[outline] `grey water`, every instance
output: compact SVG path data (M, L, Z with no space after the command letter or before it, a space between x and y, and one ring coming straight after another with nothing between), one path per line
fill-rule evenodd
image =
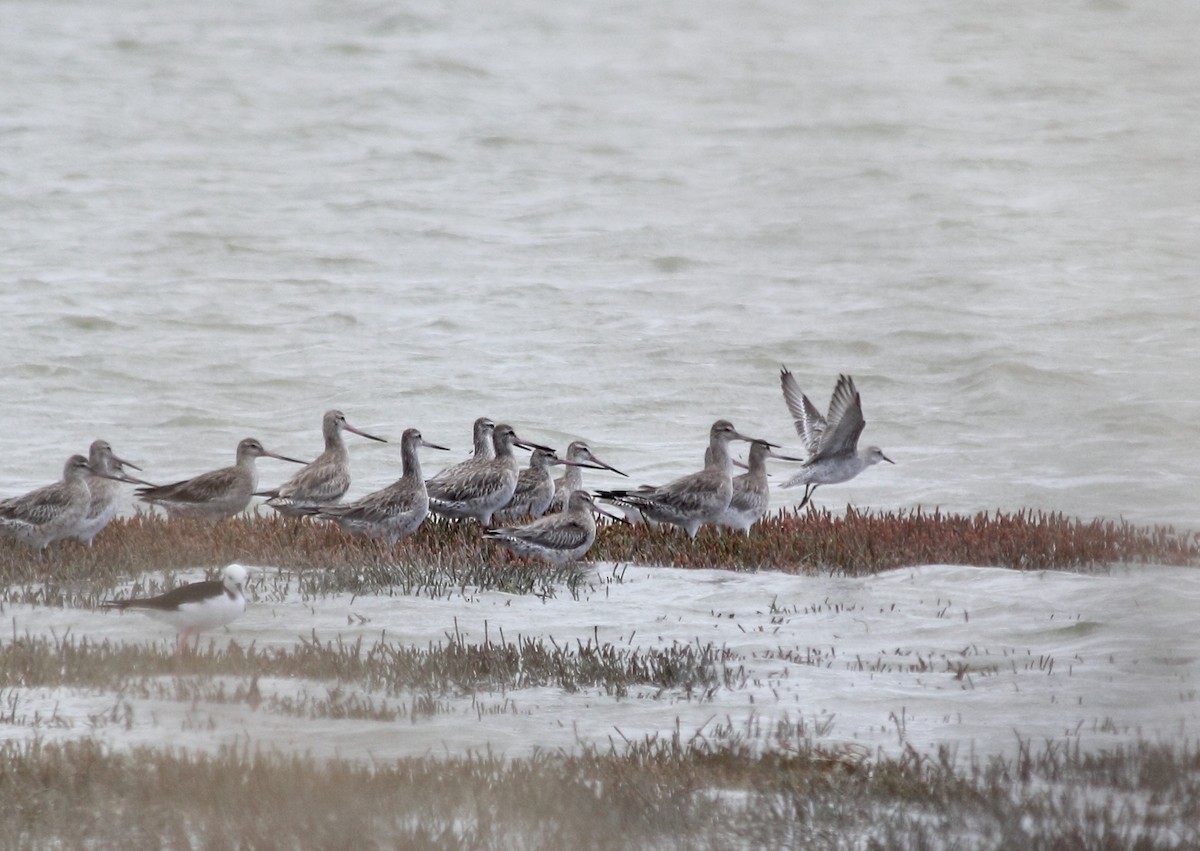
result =
M868 442L896 461L816 494L820 507L1040 510L1197 528L1200 325L1196 245L1200 214L1200 66L1194 52L1200 5L1180 2L961 3L623 2L242 2L14 2L0 9L0 497L57 479L65 458L102 436L159 482L231 463L236 441L252 434L276 452L316 455L322 411L338 406L355 425L396 440L408 425L466 455L472 419L485 414L560 448L577 435L638 482L657 482L699 468L711 420L728 416L740 430L798 448L778 386L781 363L823 409L839 373L852 374L863 395ZM398 476L399 448L359 441L351 446L357 496ZM264 486L293 472L263 460ZM776 506L795 505L800 492L775 492Z

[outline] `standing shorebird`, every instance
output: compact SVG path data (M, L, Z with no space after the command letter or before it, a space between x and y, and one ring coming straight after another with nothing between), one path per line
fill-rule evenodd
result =
M714 521L729 505L733 490L728 443L733 440L752 440L738 432L728 420L717 420L710 429L710 442L704 470L683 477L658 487L644 487L634 490L598 491L600 497L620 505L633 507L641 511L648 519L680 526L693 539L702 523Z
M86 482L89 475L108 476L91 468L87 458L81 455L73 455L67 461L60 481L19 496L0 501L0 534L6 534L40 550L57 541L75 536L81 528L91 502L91 493Z
M869 446L860 453L857 448L859 438L865 426L860 396L850 376L840 375L832 396L827 416L823 417L806 395L801 392L791 372L783 366L780 377L785 401L794 421L797 432L805 446L808 456L801 471L783 484L783 489L805 485L804 497L797 508L804 508L819 485L840 483L852 479L868 467L883 461L894 463L876 446Z
M567 466L564 476L555 480L554 495L547 511L553 513L566 510L568 498L572 492L583 488L582 467L586 464L598 469L607 469L627 478L626 474L598 458L592 451L589 445L584 440L577 440L568 445L566 459L577 464Z
M461 475L460 468L469 469L473 466L487 462L495 457L494 446L494 434L495 424L488 417L479 417L473 423L473 455L466 460L443 469L434 475L432 479L438 479L450 476Z
M428 514L429 502L417 450L421 447L446 450L446 447L425 441L418 429L410 428L404 431L401 441L402 476L393 484L350 503L324 506L315 511L317 517L334 522L346 531L385 541L389 546L416 531Z
M154 597L104 601L102 608L123 610L136 609L175 628L178 633L176 648L177 652L185 646L189 638L194 636L197 647L200 632L226 625L242 615L247 607L244 592L248 569L236 563L225 567L221 580L210 580L186 584Z
M495 428L495 423L487 417L478 417L473 424L473 457L482 460L489 460L495 457L493 433Z
M266 450L259 441L253 438L245 438L238 444L235 465L199 475L193 478L166 485L140 487L135 492L139 500L165 508L169 517L189 517L211 521L217 521L236 515L246 509L257 486L256 459L263 456L300 464L304 462Z
M431 510L443 517L458 519L475 517L485 526L490 525L493 513L507 504L515 491L519 473L518 465L512 451L514 445L532 449L538 445L519 440L512 426L501 424L494 427L493 438L495 457L489 460L471 459L426 482Z
M765 514L769 506L770 493L766 469L766 457L790 461L801 461L796 458L775 453L767 441L755 439L751 443L747 472L732 478L733 489L730 504L715 520L716 526L738 529L749 535L751 527Z
M553 499L555 492L555 483L551 471L551 466L564 465L570 470L592 465L586 462L560 459L554 450L547 447L536 447L532 452L529 466L520 471L513 496L505 506L494 514L498 522L510 523L529 517L537 518L545 514Z
M90 495L89 507L74 537L91 546L95 537L115 516L118 508L120 491L117 481L144 485L149 483L125 475L122 468L129 467L140 472L141 468L115 455L109 443L103 440L95 440L89 448L89 466L92 472L87 476L86 481Z
M329 410L323 416L324 452L277 489L254 494L269 497L266 504L279 513L289 516L299 516L312 513L311 509L317 509L337 503L350 487L349 453L345 446L341 432L345 430L372 440L387 443L385 439L367 433L349 424L341 411Z
M604 513L595 504L590 493L577 489L569 495L567 511L545 516L522 525L489 529L484 532L485 539L500 543L521 557L538 557L557 565L580 559L593 545L596 535L595 512Z

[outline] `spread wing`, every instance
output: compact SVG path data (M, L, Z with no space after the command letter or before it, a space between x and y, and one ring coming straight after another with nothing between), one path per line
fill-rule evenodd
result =
M828 422L817 451L808 461L808 465L818 460L856 452L859 438L865 426L865 421L862 413L860 396L851 377L841 374L831 399L828 417Z
M799 387L792 373L785 367L781 369L780 379L785 402L793 419L796 430L802 441L807 452L811 455L817 452L827 425L826 420Z

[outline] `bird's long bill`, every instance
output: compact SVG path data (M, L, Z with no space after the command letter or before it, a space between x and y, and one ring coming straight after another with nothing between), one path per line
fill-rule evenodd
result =
M513 445L520 447L529 451L536 449L544 449L542 450L553 452L553 448L543 445L519 439L514 436Z
M103 473L92 470L92 474L104 478L116 481L132 484L142 485L150 487L157 487L151 483L122 473L112 474Z
M285 461L304 465L305 464L309 463L273 452L263 449L263 455Z
M422 439L420 445L424 447L429 448L446 451L449 451L449 448L438 444L433 443L429 441Z
M629 519L624 515L611 512L606 510L593 502L592 508L593 512L599 515L605 516L622 523L629 525Z
M589 460L595 469L606 469L624 477L628 477L628 475L602 460L593 454L589 453Z
M130 467L141 472L142 468L128 461L113 455L112 460L119 466L126 467Z
M808 459L780 454L773 451L768 450L767 456L778 460L801 463L803 463ZM775 445L771 444L769 445L773 446Z
M360 436L379 442L388 442L386 439L375 436L365 432L347 423L343 423L343 428Z
M888 462L888 463L895 464L893 460L889 458L881 452L880 453L880 457L884 460Z

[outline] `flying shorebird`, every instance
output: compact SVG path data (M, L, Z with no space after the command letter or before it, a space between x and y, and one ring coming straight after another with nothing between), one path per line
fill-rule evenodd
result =
M749 535L751 527L765 514L769 506L770 495L766 469L766 457L790 461L803 460L775 453L771 444L764 440L754 439L751 444L746 472L732 478L733 490L729 506L715 519L716 526L738 529Z
M431 510L441 516L456 519L475 517L485 526L490 525L493 513L507 504L515 491L519 473L517 462L511 450L514 445L532 449L538 445L520 440L511 426L501 424L494 426L493 437L495 457L489 460L471 459L450 469L446 474L435 477L426 482Z
M102 608L123 610L136 609L175 628L179 634L176 646L177 653L185 645L189 637L194 637L197 647L200 632L226 625L242 615L246 607L244 591L248 569L236 563L225 567L221 580L209 580L182 585L158 596L104 601Z
M316 516L334 522L346 531L382 540L391 545L416 531L428 514L429 501L418 455L419 446L446 451L446 447L425 441L417 428L409 428L404 431L401 441L402 475L397 481L387 487L349 503L325 506L315 510Z
M614 503L639 509L648 519L680 526L693 539L701 524L714 521L729 505L733 490L728 444L732 440L752 440L738 432L728 420L717 420L710 429L710 440L705 469L657 487L644 486L635 490L620 490L598 491L598 496Z
M40 550L57 541L75 536L82 527L91 502L91 493L86 482L89 475L111 478L108 474L92 469L86 457L74 454L65 462L62 480L22 495L0 501L0 534L6 534Z
M808 456L801 471L783 484L783 489L805 485L805 494L797 509L806 505L819 485L841 483L854 478L866 468L882 461L893 463L878 446L869 446L860 453L857 448L859 438L865 426L860 396L850 375L840 375L832 396L827 416L823 417L806 395L801 392L792 374L786 367L782 367L780 378L785 401L794 421L797 432L805 446Z
M577 490L570 494L567 511L541 517L523 525L488 529L483 533L486 540L498 542L522 557L538 557L557 565L580 559L591 548L596 536L595 511L623 521L623 519L600 510L595 504L592 496L587 491Z
M304 462L266 450L259 441L253 438L245 438L238 444L235 465L199 475L193 478L166 485L140 487L135 492L139 500L165 508L169 517L190 517L212 521L218 521L235 515L246 509L257 486L256 459L264 456L300 464Z
M550 470L551 466L564 465L573 470L585 466L594 466L586 462L559 458L554 450L547 447L537 447L532 452L529 466L519 472L517 484L512 497L507 504L493 515L498 522L511 523L527 517L537 518L546 513L554 497L555 483Z
M567 466L564 476L555 480L554 495L547 511L553 513L565 510L570 493L583 488L582 475L582 461L599 468L607 469L627 478L626 474L598 458L592 451L589 445L584 440L576 440L569 444L566 455L567 460L581 463L574 466Z
M87 476L86 481L90 494L90 503L84 518L73 537L91 546L95 537L115 516L119 506L120 496L119 482L145 485L150 483L125 475L123 468L128 466L141 472L141 468L115 455L108 441L97 439L89 447L89 466L92 472Z
M385 439L369 434L349 424L341 411L329 410L324 414L322 428L325 448L321 454L277 489L254 494L269 497L265 505L286 516L300 516L313 513L311 510L338 503L350 487L349 454L340 433L345 430L378 442L387 442Z

